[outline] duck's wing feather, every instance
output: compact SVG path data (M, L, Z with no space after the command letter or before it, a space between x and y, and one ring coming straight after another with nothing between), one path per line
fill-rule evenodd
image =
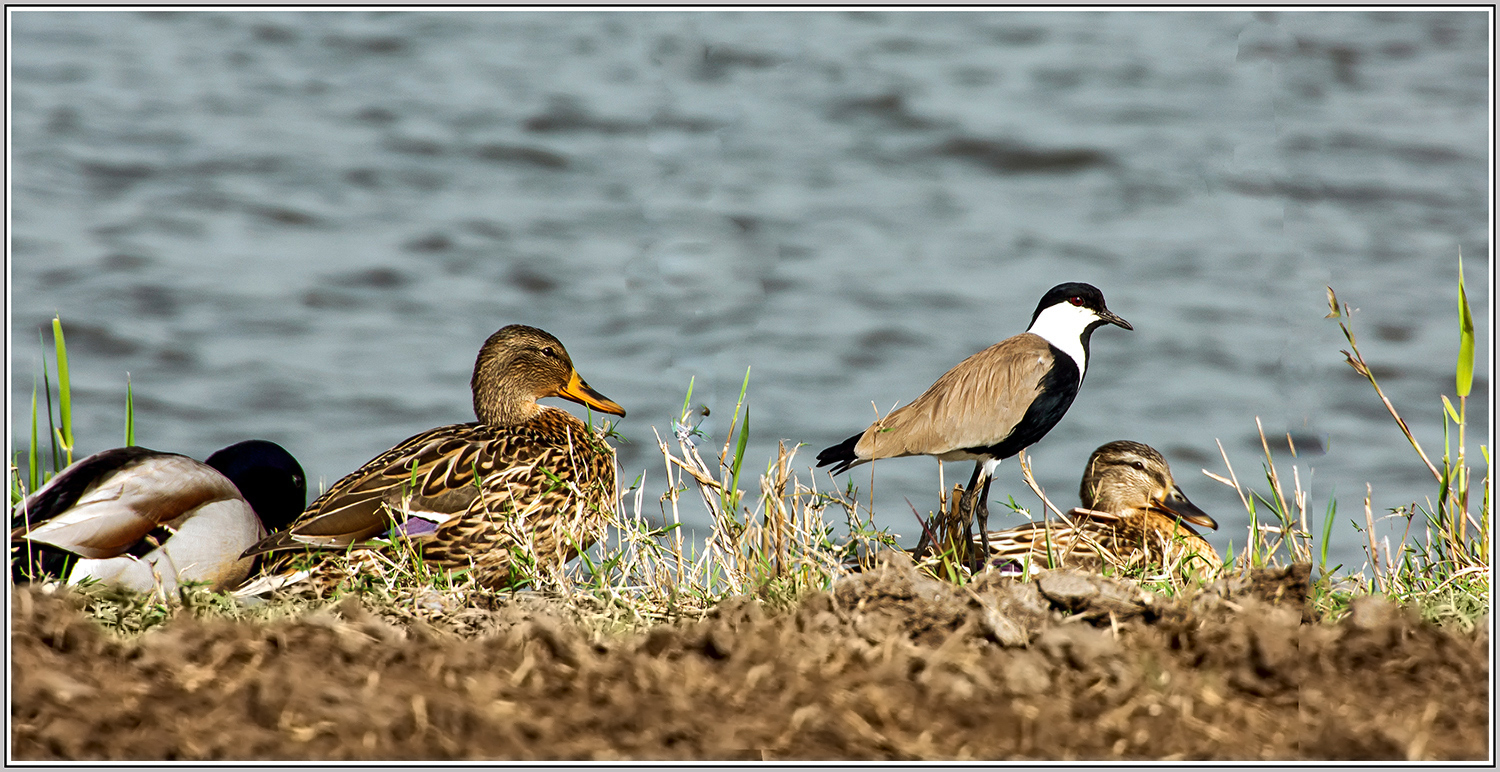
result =
M489 584L503 584L515 571L514 556L528 553L536 564L564 562L597 539L616 496L613 452L600 436L565 411L549 408L524 425L500 427L472 424L443 427L410 439L341 480L310 508L306 519L285 532L268 537L245 554L325 547L341 548L381 534L411 516L437 523L408 530L408 535L421 546L425 561L452 569L477 568ZM290 576L296 568L289 554L268 564L264 572Z
M444 512L462 511L480 492L474 481L476 472L482 476L492 473L505 440L483 424L471 423L439 427L409 438L340 480L314 502L292 526L260 542L245 552L246 556L279 550L313 547L342 548L379 535L406 518L401 512L408 508Z
M13 523L20 520L11 537L49 544L91 558L108 558L122 554L159 526L168 525L206 504L241 497L235 485L215 469L185 456L132 447L93 454L70 467L22 503L13 516Z
M617 497L612 452L583 423L548 413L534 431L522 436L511 435L505 448L507 463L481 477L481 494L462 512L440 523L432 535L424 539L424 556L430 561L451 567L477 565L487 577L499 579L508 575L514 558L524 552L539 562L565 563L596 540Z
M1044 520L990 533L988 537L992 556L1002 558L1019 559L1030 554L1035 564L1046 566L1049 559L1061 562L1081 558L1097 558L1110 550L1116 528L1122 517L1116 514L1081 508L1073 508L1065 520Z
M12 532L30 523L38 524L54 517L72 507L83 494L111 475L128 470L132 466L150 458L173 455L135 446L102 451L83 458L69 466L24 500L24 505L12 508Z

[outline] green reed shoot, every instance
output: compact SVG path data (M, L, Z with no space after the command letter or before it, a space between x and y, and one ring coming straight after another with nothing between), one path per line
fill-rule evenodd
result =
M136 435L135 428L135 415L133 407L133 387L128 372L127 375L126 415L125 420L125 446L127 447L136 445L135 437Z
M685 397L680 420L685 423L689 415L691 398L695 382L695 376L690 376L690 380Z
M41 353L43 386L43 392L47 409L46 413L53 471L59 470L63 467L62 460L58 447L56 424L54 416L49 370L45 352ZM39 332L39 343L41 340L41 333Z
M724 494L723 506L725 512L733 516L738 510L741 497L738 488L743 459L749 436L749 409L744 403L750 371L748 366L726 437L725 451L727 451L729 438L734 437L737 424L739 431L734 454L730 463L731 479L729 488ZM740 423L740 410L744 407L743 424ZM722 451L720 457L722 464L725 455Z
M38 490L41 484L38 460L38 439L37 398L35 380L31 400L30 445L28 449L28 486L27 491L33 491Z
M1464 576L1479 578L1488 563L1489 515L1488 472L1485 477L1485 493L1478 522L1474 521L1469 506L1469 472L1466 455L1466 400L1472 386L1475 334L1464 283L1461 256L1458 295L1459 353L1455 366L1455 385L1459 403L1457 410L1443 394L1444 448L1441 470L1431 462L1391 402L1386 398L1360 352L1348 320L1349 312L1347 304L1340 306L1332 289L1328 288L1331 318L1336 318L1352 350L1343 352L1350 366L1366 377L1438 484L1437 504L1415 507L1427 520L1428 545L1421 553L1422 571L1400 577L1402 594L1415 593L1419 585L1439 584ZM1457 428L1459 440L1456 456L1450 452L1450 423ZM1371 533L1369 548L1372 564L1379 563ZM1385 568L1388 575L1397 568L1387 554ZM1470 537L1468 530L1472 524L1479 538ZM1480 447L1488 466L1488 448ZM1407 555L1404 536L1401 553ZM1431 535L1435 530L1436 542Z
M1328 509L1324 521L1321 541L1319 547L1320 567L1320 576L1325 577L1331 573L1327 567L1328 550L1336 511L1336 501L1335 497L1336 491L1330 491L1330 499Z
M28 495L41 487L53 476L72 463L73 437L71 414L71 393L65 341L62 330L60 319L55 317L53 321L54 345L58 360L60 422L54 419L50 371L45 353L42 354L42 387L47 433L51 442L51 469L43 469L42 454L39 441L41 437L41 411L34 382L31 404L30 427L30 446L27 453L27 464L24 482L27 486L24 494ZM16 478L20 478L20 469L15 469Z
M71 416L71 402L70 377L64 335L59 317L54 316L52 323L57 362L59 386L59 403L61 423L59 430L59 437L67 462L64 466L71 465L73 460L74 440Z

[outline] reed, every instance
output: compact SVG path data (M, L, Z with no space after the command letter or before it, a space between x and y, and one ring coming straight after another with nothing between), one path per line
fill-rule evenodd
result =
M69 368L66 342L60 317L54 317L51 324L54 351L56 356L57 414L53 411L52 371L44 353L41 360L41 371L45 412L40 410L35 380L31 399L29 422L29 443L26 453L25 475L21 474L19 456L12 458L10 492L13 506L31 491L35 491L74 461L75 441L72 418L71 375ZM133 404L133 387L127 374L125 403L124 434L126 447L135 444L135 414ZM46 421L46 435L50 438L52 449L48 465L40 441L41 420Z
M578 589L634 606L645 616L697 614L730 595L754 595L775 604L789 604L811 589L827 589L871 551L895 545L894 537L862 521L856 492L819 491L815 476L801 477L794 466L800 446L780 441L775 455L767 462L754 490L741 489L748 438L748 371L727 433L709 462L703 453L712 447L693 419L690 393L668 439L655 435L665 474L665 488L653 507L645 497L645 473L623 494L612 533L588 560ZM702 541L684 542L681 518L683 497L696 493L712 524ZM831 509L844 521L846 535L836 537L827 517Z
M1303 487L1290 434L1286 437L1293 460L1290 487L1276 464L1259 417L1256 422L1264 453L1264 470L1268 492L1251 492L1242 486L1220 443L1227 477L1204 470L1208 476L1236 490L1251 519L1244 549L1233 563L1239 569L1312 561L1316 553L1318 571L1314 600L1322 610L1337 615L1354 595L1374 591L1420 609L1426 618L1470 628L1489 611L1490 577L1490 460L1487 446L1480 445L1483 467L1477 513L1471 506L1472 469L1466 445L1468 430L1466 403L1472 387L1475 334L1460 263L1458 294L1459 345L1455 373L1457 408L1447 395L1440 395L1445 447L1439 463L1434 463L1383 389L1359 347L1349 306L1341 303L1332 287L1327 288L1328 318L1336 320L1350 348L1341 351L1352 370L1364 377L1436 484L1436 497L1394 508L1378 520L1373 511L1373 486L1366 484L1361 522L1350 518L1349 524L1360 535L1367 562L1358 571L1340 575L1341 565L1328 568L1328 548L1337 511L1337 501L1330 496L1322 521L1321 538L1315 543L1309 528L1309 493ZM1378 521L1405 521L1398 540L1393 547L1390 535L1378 536Z

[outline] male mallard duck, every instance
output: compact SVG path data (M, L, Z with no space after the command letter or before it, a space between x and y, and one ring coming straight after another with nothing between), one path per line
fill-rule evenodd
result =
M449 569L473 568L477 579L486 586L502 586L516 579L533 557L536 566L561 565L597 539L617 500L613 451L595 431L563 409L536 404L538 398L561 397L622 418L626 410L584 383L563 346L554 336L534 327L510 324L490 336L478 354L471 382L476 422L439 427L411 437L340 480L313 503L291 528L269 537L244 552L246 556L281 550L344 549L397 528L418 545L425 561ZM290 556L277 561L268 571L286 571L292 562Z
M12 578L18 583L55 575L73 584L89 578L144 592L158 588L171 593L182 582L207 582L215 591L234 586L248 575L254 562L240 553L264 537L267 529L281 528L293 521L305 505L305 479L299 463L277 443L252 439L221 449L203 463L182 455L131 446L103 451L77 461L15 507L12 513Z
M990 534L990 565L1013 566L1029 558L1034 569L1067 565L1099 568L1104 563L1124 569L1152 566L1199 579L1210 579L1223 564L1214 548L1187 524L1217 529L1217 522L1188 500L1173 480L1167 460L1151 446L1131 441L1115 441L1097 448L1089 459L1080 487L1081 508L1072 509L1067 520L1032 523Z

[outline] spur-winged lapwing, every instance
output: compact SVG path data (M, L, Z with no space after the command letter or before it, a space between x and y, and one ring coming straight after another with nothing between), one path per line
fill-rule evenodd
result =
M1041 439L1056 425L1073 401L1086 372L1090 339L1094 330L1107 323L1133 330L1127 321L1110 311L1100 290L1086 283L1064 283L1050 289L1038 303L1028 330L970 356L942 376L917 399L883 417L858 434L819 453L818 467L834 464L833 474L876 459L918 455L934 456L943 461L975 460L976 464L960 506L967 523L972 526L977 484L984 482L977 509L982 536L988 523L987 501L993 472L998 464Z

